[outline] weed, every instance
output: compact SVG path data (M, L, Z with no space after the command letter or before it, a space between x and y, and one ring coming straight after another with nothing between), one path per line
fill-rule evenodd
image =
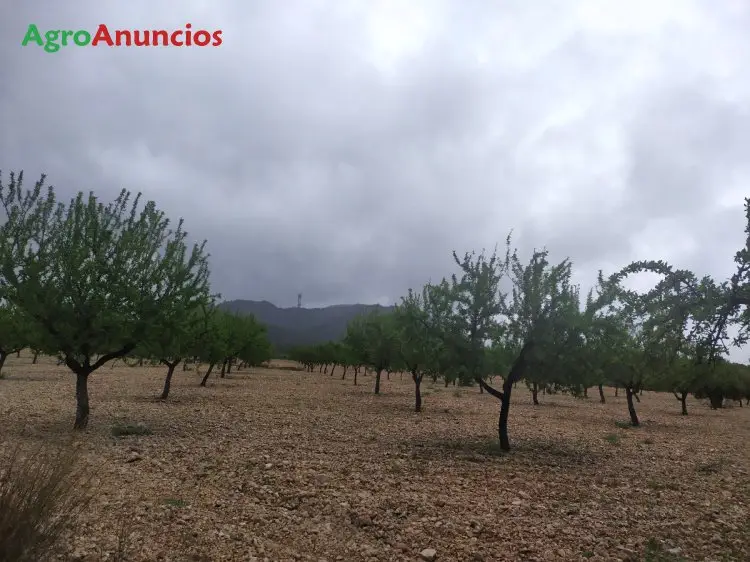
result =
M186 506L187 504L185 500L172 498L166 498L163 503L169 506L181 508Z
M126 424L122 425L118 424L112 427L111 434L115 437L150 435L153 433L145 424Z
M604 438L607 442L613 445L619 445L620 443L620 437L616 434L611 433L611 434L606 435Z

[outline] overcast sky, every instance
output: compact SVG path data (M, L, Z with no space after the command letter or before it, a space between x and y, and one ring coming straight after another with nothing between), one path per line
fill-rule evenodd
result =
M28 0L0 4L0 170L25 170L30 181L44 171L62 194L92 190L109 200L122 188L142 192L175 218L184 217L191 237L209 240L215 288L227 298L265 299L281 306L295 305L299 291L306 306L359 302L393 302L408 289L452 273L451 251L491 248L512 230L522 252L546 245L557 259L568 255L575 263L579 283L590 285L601 267L609 274L634 259L661 259L722 278L731 273L733 253L744 243L742 206L750 169L750 3L745 0L574 1L530 0L314 0L50 1ZM195 28L222 29L224 42L219 48L65 48L53 54L20 43L30 22L46 29L94 30L101 22L113 29L181 29L187 21Z

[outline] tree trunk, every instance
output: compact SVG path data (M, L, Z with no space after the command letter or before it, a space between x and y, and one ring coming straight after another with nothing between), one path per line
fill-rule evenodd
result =
M503 384L503 395L498 423L498 433L501 449L504 451L510 451L510 445L507 426L509 414L511 393L513 386L512 384Z
M358 369L355 368L354 373L354 378L353 382L354 386L357 386L358 373Z
M213 369L215 364L214 363L210 363L206 372L200 384L200 386L205 387L208 379Z
M500 392L490 386L482 379L477 376L477 381L481 386L486 387L487 392L501 401L501 405L498 423L498 435L501 449L505 451L510 451L510 445L507 427L510 407L511 393L515 383L522 378L526 370L527 361L525 356L533 349L534 345L533 341L527 341L521 350L503 384L503 390Z
M479 385L479 393L482 394L484 393L484 389L482 385Z
M538 385L535 381L532 385L532 397L533 405L539 405L538 396Z
M227 375L231 374L231 370L232 366L233 358L230 357L227 361L227 366L226 375Z
M183 372L187 371L188 367L188 365L187 360L185 361L183 361L183 365L182 368Z
M599 383L598 388L600 400L600 403L604 404L606 403L606 399L603 390L603 385Z
M17 350L16 353L16 357L19 358L20 358L21 354L21 350Z
M335 370L336 364L333 364L331 368L330 375L331 376L333 376Z
M8 355L7 353L0 351L0 373L2 373L2 367L3 367Z
M683 392L680 398L681 404L681 411L682 415L688 415L688 412L686 402L688 394L687 392Z
M220 378L225 378L226 373L226 369L227 361L225 358L224 361L222 363L220 374Z
M160 396L160 400L166 400L169 394L171 385L171 381L174 371L176 367L182 359L178 358L170 363L169 361L163 360L162 361L168 368L164 383L162 394Z
M374 393L379 395L380 391L380 384L382 369L378 369L376 372L375 385Z
M588 398L588 387L586 387L584 388L584 392L583 394L584 398Z
M721 393L716 393L714 392L709 395L709 399L711 407L711 409L719 409L723 408L724 395Z
M412 377L415 384L415 412L421 412L422 401L421 392L420 385L421 387L422 376L412 372Z
M387 380L390 380L390 377L391 371L386 371L387 375Z
M637 391L633 391L633 397L635 398L636 402L640 403L640 400L639 395Z
M633 398L635 394L630 386L625 386L627 404L630 417L631 425L637 427L640 425L634 405Z
M617 386L615 386L615 397L619 397L618 396L619 387Z
M445 386L447 389L448 385L449 387L450 381L446 376L445 381Z
M37 364L38 357L39 355L39 351L34 351L33 354L32 364Z
M89 373L83 371L76 374L76 416L74 426L74 430L85 430L88 424L90 411L89 402L88 386L87 385Z

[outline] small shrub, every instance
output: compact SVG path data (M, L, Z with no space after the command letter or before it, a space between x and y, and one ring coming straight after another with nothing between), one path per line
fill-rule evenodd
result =
M615 426L621 429L629 429L633 427L630 421L624 421L619 420L615 421Z
M0 454L0 561L33 562L47 558L54 553L65 533L75 525L78 517L88 506L93 496L90 473L78 468L76 451L68 448L51 448L47 445L32 451L23 451L19 445Z
M169 506L181 508L181 507L185 507L187 504L185 500L172 498L168 498L164 500L164 503Z
M457 398L463 397L462 396L462 394L460 390L459 389L455 389L453 392L453 396Z
M620 442L620 437L616 434L607 434L604 439L609 443L613 445L618 445Z
M110 433L115 437L131 436L136 435L151 435L152 431L145 424L134 424L136 425L126 424L122 425L118 424L113 426Z

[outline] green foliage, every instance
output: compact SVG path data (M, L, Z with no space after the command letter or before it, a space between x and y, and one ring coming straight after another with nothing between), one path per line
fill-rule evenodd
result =
M169 362L178 361L182 358L197 355L209 329L210 317L214 310L208 303L202 303L192 309L174 309L169 316L162 320L163 326L155 335L139 344L135 351L138 356L151 358L160 361Z
M33 323L38 340L33 345L48 354L61 353L71 370L86 375L112 359L126 355L141 342L150 340L187 310L191 310L208 298L208 266L203 244L194 245L189 252L181 220L176 229L169 229L170 220L150 201L139 211L139 194L131 204L131 194L124 189L114 202L104 206L91 192L86 198L81 192L66 205L58 202L51 186L43 194L44 175L30 191L23 188L23 174L11 174L9 184L0 184L0 204L6 213L6 221L0 228L0 288L5 299L23 312ZM94 355L101 356L92 364Z
M257 366L271 359L272 353L272 348L268 339L266 327L258 322L252 315L239 315L226 312L214 307L209 307L200 325L205 324L205 328L199 328L200 334L196 341L196 355L204 362L213 365L232 359L238 359L251 366Z
M436 351L441 347L441 342L437 335L429 309L429 290L426 286L420 294L410 289L408 293L396 307L393 316L398 355L405 368L415 377L421 378L428 371L437 369L436 358Z
M534 342L534 348L529 357L525 378L528 386L535 384L545 388L565 390L578 388L582 382L580 378L582 348L585 342L586 316L580 312L579 288L571 284L572 264L567 259L554 266L548 262L548 251L534 251L528 265L523 266L515 251L509 258L509 268L513 285L512 298L506 309L506 322L507 346L518 349L526 342Z
M505 295L499 291L500 283L508 268L508 260L500 261L496 249L489 257L484 253L466 253L461 260L454 250L453 257L461 272L461 278L452 275L449 294L452 298L450 309L453 313L444 324L444 332L448 335L455 371L460 380L473 382L483 378L485 369L485 347L498 332L497 316L504 311Z
M708 399L712 408L721 408L725 400L734 400L738 401L750 399L750 366L720 360L712 365L703 365L699 366L700 371L691 389L696 397L700 399Z
M369 366L377 372L388 369L396 360L398 351L396 335L396 326L392 314L385 314L378 311L373 311L368 314L356 317L348 324L345 342L352 352L357 362Z
M2 368L6 358L11 354L21 350L28 345L31 338L30 328L28 320L18 308L7 303L4 303L0 305L0 374L2 374Z

